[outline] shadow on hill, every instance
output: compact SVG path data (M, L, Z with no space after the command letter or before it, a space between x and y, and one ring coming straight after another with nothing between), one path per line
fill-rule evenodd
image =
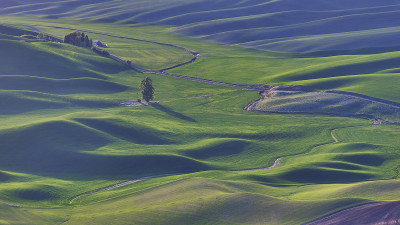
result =
M385 161L386 160L382 157L378 155L374 154L355 154L353 155L345 155L337 157L338 159L343 160L352 163L354 163L369 166L378 166L382 165Z
M13 177L11 175L1 172L0 173L0 182L4 182L8 181Z
M208 146L198 149L187 151L185 153L187 156L199 159L206 159L214 157L225 156L227 156L242 153L250 143L245 141L237 140L231 140L224 143L219 143L214 145Z
M16 96L9 94L0 94L1 101L0 102L0 115L6 115L22 113L36 110L45 109L57 109L62 108L67 106L68 104L62 102L52 101L47 101L44 99L34 99L26 98L23 96Z
M176 118L190 122L197 122L196 120L190 117L184 115L180 113L174 111L170 108L159 104L151 104L151 106L161 111L166 113L167 114Z
M347 163L335 162L330 163L326 162L327 163L322 163L314 164L314 165L322 167L326 167L335 169L350 170L358 170L362 169L362 167L358 165L348 164Z
M345 171L333 170L315 169L307 168L305 169L300 169L288 172L283 174L279 176L279 178L293 182L302 183L314 183L318 184L319 183L323 184L326 183L342 183L355 182L364 181L372 178L373 176L368 174L351 172Z
M25 90L43 92L55 94L66 94L89 93L94 93L98 94L109 93L115 93L124 91L128 89L128 87L114 83L98 79L89 78L67 79L48 79L39 77L21 76L0 76L0 89L11 90Z
M315 90L330 90L348 86L353 84L353 83L357 81L352 77L343 77L340 79L330 79L324 80L322 79L315 83L312 83L306 86L308 87Z
M243 133L221 134L202 134L202 137L219 138L230 138L251 139L271 140L288 139L300 138L308 135L303 132L289 131L291 132L277 132L265 133L247 134Z
M382 53L400 51L400 46L394 46L390 47L379 47L363 48L359 49L341 50L321 51L307 53L303 53L295 54L294 52L294 56L298 57L302 57L306 58L311 57L326 57L344 55L361 55L378 54Z
M130 123L124 125L124 121L111 120L89 119L75 119L76 121L98 130L104 132L120 139L139 144L154 145L160 145L171 144L172 142L168 140L161 138L165 134L156 131L150 128L137 125L134 126Z
M72 99L54 96L36 92L26 92L22 91L20 92L0 93L0 115L7 115L23 113L37 110L50 109L58 109L68 107L76 107L99 108L104 108L116 106L115 102L110 101L98 100L94 100Z
M334 77L352 75L369 74L389 69L398 67L399 58L391 58L393 59L377 60L379 61L367 62L359 63L347 65L337 66L332 68L324 69L313 72L301 74L294 77L289 77L285 79L290 80L296 81L311 79Z
M22 190L14 191L13 194L17 197L26 200L37 201L41 201L51 199L58 198L58 196L44 190L36 189L29 189L27 190Z
M362 151L368 151L375 150L382 147L381 145L377 145L365 143L337 143L337 144L329 146L329 148L325 148L324 150L319 150L322 151L331 153L335 152L336 153L346 153L348 154L354 152L352 153L358 154ZM380 156L377 157L380 158Z
M242 177L246 180L249 180L265 184L267 184L271 186L275 186L279 187L282 186L287 186L280 183L282 183L281 180L277 179L273 177L260 175L245 175Z
M17 156L17 153L9 157L5 157L0 160L1 164L0 168L20 172L45 176L61 177L69 175L73 175L74 179L80 176L91 177L130 176L130 177L154 174L183 173L188 173L209 170L210 168L204 164L184 157L165 155L147 155L125 156L95 155L69 151L63 151L59 149L42 149L39 153L32 148L21 156Z
M62 47L62 49L54 48L53 44L41 43L37 44L31 43L25 43L18 41L0 40L0 47L5 54L0 54L0 74L9 75L19 75L24 74L34 76L50 78L64 79L86 77L102 79L106 79L106 77L100 73L116 74L127 69L126 67L110 59L106 59L93 54L93 53L86 49L62 44L56 44ZM76 56L72 57L70 56L75 53Z
M36 37L37 33L36 32L30 31L24 29L20 29L11 25L8 25L0 24L0 34L4 34L14 36L20 36L25 34L28 35L35 35ZM0 0L0 8L2 3Z
M38 153L43 153L49 150L53 152L57 152L57 150L70 151L76 151L85 150L87 151L94 150L100 147L108 144L112 142L107 136L100 133L95 130L87 128L79 124L66 121L52 121L33 125L28 127L23 127L16 129L2 130L0 134L0 140L1 152L7 152L10 154L19 152L19 154L25 153L30 154L35 152ZM10 152L12 148L17 152ZM16 155L20 157L25 157L22 155Z
M113 139L107 135L82 125L76 123L65 121L54 121L17 129L3 130L0 134L0 170L11 171L33 174L56 176L54 177L64 176L69 174L83 176L110 176L127 175L131 176L147 174L182 173L199 171L209 169L206 165L186 157L171 155L103 155L91 154L90 151L96 150L113 142Z

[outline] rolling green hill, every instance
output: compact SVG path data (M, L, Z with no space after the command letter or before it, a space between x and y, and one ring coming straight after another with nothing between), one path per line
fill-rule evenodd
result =
M398 33L400 4L394 0L377 1L368 0L347 1L343 0L334 2L325 0L314 1L310 0L287 0L267 1L255 0L251 1L233 0L214 1L206 0L193 0L189 1L177 0L161 1L157 0L149 1L136 0L132 1L113 0L91 1L32 1L14 0L7 3L0 3L4 5L0 13L16 15L41 15L47 18L57 18L61 17L82 18L98 21L114 22L119 21L130 23L152 23L173 26L172 31L180 34L187 35L213 42L238 45L265 50L284 52L305 52L343 50L377 47L398 47L397 39Z
M259 98L259 92L214 84L221 82L235 84L303 85L316 90L333 90L348 91L399 103L398 49L395 41L398 4L394 1L318 1L314 4L307 0L247 1L214 1L202 0L140 1L107 0L101 1L58 1L0 0L0 51L0 224L303 224L347 208L375 201L398 201L400 128L396 125L374 125L367 119L323 115L267 114L246 111L242 108ZM212 80L207 83L175 78L161 73L142 74L122 63L96 54L88 49L61 43L40 41L22 36L38 34L24 25L32 26L54 36L61 37L72 29L86 30L88 35L109 44L108 50L137 66L151 70L158 70L185 62L194 56L185 49L201 54L194 62L167 71L171 73ZM147 75L153 79L158 103L147 106L125 107L119 103L139 98L139 84ZM338 110L375 113L371 108L357 108L349 101L335 95L334 99L329 98L323 103ZM295 105L309 110L313 107L325 111L315 103L323 97L313 96L316 100L305 106L303 96L291 99L279 99L275 106ZM188 35L211 41L252 47L246 48L201 41L177 34ZM375 21L354 29L363 19ZM253 170L272 166L278 159L279 165L273 169ZM262 107L272 107L267 101ZM263 51L272 50L286 53Z

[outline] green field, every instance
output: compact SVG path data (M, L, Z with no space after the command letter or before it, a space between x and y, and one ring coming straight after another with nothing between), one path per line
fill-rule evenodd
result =
M367 119L318 115L268 114L244 111L243 107L259 98L258 92L197 82L154 74L142 74L114 60L97 55L90 50L62 43L43 42L20 37L25 34L36 35L34 31L23 25L31 25L51 35L62 37L71 30L44 27L53 26L98 32L181 46L202 55L194 62L168 72L235 84L304 85L316 90L339 90L353 92L399 103L399 51L382 47L375 51L355 50L349 53L330 51L315 54L302 52L280 53L207 42L179 35L205 25L200 21L183 28L175 24L181 16L191 21L186 8L180 6L184 1L174 1L167 7L163 1L155 1L152 7L145 1L119 4L115 1L104 2L111 10L107 13L100 11L98 3L91 5L71 0L69 11L60 14L69 18L56 18L46 11L62 11L67 2L33 3L17 0L14 6L0 10L4 13L37 11L40 16L18 15L0 16L0 168L0 224L303 224L346 208L369 202L400 200L398 193L399 187L400 129L398 125L374 125ZM150 43L87 33L91 37L108 43L108 51L145 69L162 69L190 60L193 56L181 49ZM156 90L156 100L161 103L140 107L122 107L120 102L138 99L140 81L147 76L152 77ZM153 7L157 8L156 12L134 17L141 22L153 22L145 19L155 15L161 16L155 23L127 23L129 16L123 13L135 5L138 11ZM134 179L165 174L169 175L146 179L115 189L88 194L71 201L79 195ZM217 28L225 9L220 8L216 12L196 13L205 16L212 13ZM280 166L269 170L237 171L271 166L280 157ZM251 7L251 1L234 1L239 11ZM180 16L168 15L168 7L175 7ZM232 22L236 19L227 19L220 26L228 28Z

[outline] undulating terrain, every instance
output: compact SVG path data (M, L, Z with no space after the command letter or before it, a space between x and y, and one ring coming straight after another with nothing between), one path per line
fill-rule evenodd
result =
M400 214L396 213L400 199L400 114L400 47L398 43L400 2L392 0L219 0L130 0L0 0L0 224L307 224L325 224L392 223L400 219ZM92 38L108 44L107 50L114 59L97 54L87 48L36 39L39 32L61 39L72 30L81 30ZM134 101L141 97L139 87L141 80L150 76L156 89L155 103L144 106ZM127 107L126 102L133 102L135 106ZM365 212L369 217L358 217Z

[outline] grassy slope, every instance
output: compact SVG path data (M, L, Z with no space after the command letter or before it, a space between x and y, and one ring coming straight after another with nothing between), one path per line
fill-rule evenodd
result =
M167 101L156 107L123 108L116 105L121 101L136 98L138 82L145 77L110 60L93 55L89 50L61 44L23 43L18 41L0 40L15 51L1 60L13 64L27 53L29 61L24 67L4 63L0 68L0 78L10 83L2 91L10 100L4 105L16 111L2 112L0 137L2 146L0 199L10 203L38 207L50 207L67 206L70 199L75 195L129 179L162 173L191 172L206 170L219 170L145 181L112 191L87 196L74 203L82 207L45 210L2 207L1 212L8 215L2 220L29 223L34 219L39 224L50 224L69 219L69 223L94 222L106 222L118 219L121 224L143 217L138 223L151 224L167 220L171 223L226 223L263 222L268 220L269 207L281 207L274 223L302 223L336 210L366 201L398 199L393 193L397 181L387 182L380 179L397 179L396 160L399 143L395 141L399 131L397 126L371 126L365 120L319 116L267 115L245 112L240 108L258 97L256 93L152 75L157 89L157 100ZM112 24L107 31L135 37L180 44L220 58L243 57L247 65L258 65L251 57L257 56L266 60L282 55L292 68L298 67L297 59L290 56L199 42L166 34L167 29L154 31L151 27L135 27L132 32ZM273 170L235 173L225 171L270 166L278 157L282 157L281 166ZM389 100L397 98L390 89L369 90L375 98L385 94ZM106 24L82 24L81 28L102 30ZM233 213L237 205L246 205L246 214ZM310 66L314 66L312 60L330 62L333 58L310 59ZM331 129L342 143L332 143ZM367 161L354 161L354 154L361 154ZM369 195L371 186L381 191L379 195ZM211 98L191 99L204 94L215 94ZM193 202L193 190L203 193ZM58 87L67 86L71 85L69 91L60 91ZM35 103L15 104L16 99ZM110 211L103 217L97 216L100 211ZM371 157L379 159L374 165L370 165ZM206 221L200 220L205 215L214 215ZM358 56L337 56L357 60ZM369 79L360 76L359 85ZM203 72L212 71L206 66L201 66ZM19 19L4 18L17 24ZM108 88L96 88L95 82ZM377 133L382 134L374 139L369 138ZM235 78L224 78L231 82L235 82ZM139 202L144 204L132 207L132 201L135 205ZM189 179L168 184L183 178ZM304 209L297 214L291 212ZM377 83L383 88L385 83ZM355 198L346 201L342 198ZM398 56L389 54L389 58Z
M108 43L109 47L107 50L112 54L120 56L125 60L131 60L134 65L144 68L149 69L162 69L167 68L190 60L194 57L192 55L182 50L171 47L138 41L116 38L103 35L93 34L88 35L95 40L100 40L105 43ZM44 32L53 34L61 38L63 38L66 33L71 32L68 30L58 29L42 27L37 27Z
M126 29L126 25L116 25L107 29L108 33L162 42L166 42L186 47L200 53L203 57L199 59L194 63L170 71L175 73L234 83L266 83L274 85L291 84L302 84L320 90L326 90L335 89L354 92L394 101L399 101L394 89L399 85L397 61L400 53L394 49L356 50L348 52L327 52L323 54L292 55L272 53L254 50L199 42L189 39L176 36L164 36L168 29L164 27L157 27L134 25L127 25L134 30ZM76 28L87 29L101 32L104 28L102 24L83 24ZM154 50L160 52L159 56L165 60L171 56L159 46L155 46ZM146 58L147 63L141 64L146 68L154 68L155 63L151 60ZM52 23L44 22L40 24L61 25L55 21ZM61 35L62 30L57 30L56 34ZM123 39L117 41L114 37L113 42L120 41L126 43ZM177 58L172 58L173 62Z
M304 93L286 94L278 95L264 99L258 102L253 108L258 111L281 112L313 113L322 115L331 114L349 116L367 116L367 118L384 119L384 120L392 123L396 123L400 122L400 111L399 107L391 106L386 104L378 103L359 98L347 96L347 95L318 92L312 92L308 93Z
M132 1L106 0L94 3L90 1L53 1L47 0L36 2L19 0L17 5L12 4L4 5L0 13L5 14L25 14L42 15L47 18L69 17L111 22L120 21L131 23L155 23L175 27L174 32L195 37L214 42L235 44L265 50L289 52L298 52L321 51L356 49L375 47L387 47L398 46L396 36L398 36L398 13L400 6L396 1L391 0L379 1L367 0L347 1L343 0L332 2L325 0L314 1L310 0L245 1L239 0L224 0L220 1L200 0L171 0L167 2L158 0L149 1L137 0ZM368 23L364 21L373 21Z

